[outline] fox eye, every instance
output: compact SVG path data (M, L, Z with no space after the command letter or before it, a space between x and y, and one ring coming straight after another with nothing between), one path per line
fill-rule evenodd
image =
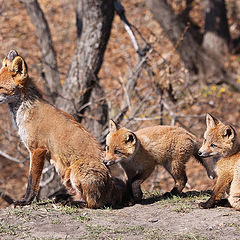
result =
M212 144L209 146L213 148L218 147L216 145L212 143Z
M121 154L121 152L117 150L114 150L114 154Z

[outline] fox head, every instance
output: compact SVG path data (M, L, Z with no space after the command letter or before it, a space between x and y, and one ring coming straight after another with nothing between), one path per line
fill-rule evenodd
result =
M27 66L25 62L22 57L21 58L15 50L11 50L8 54L4 59L2 64L2 68L0 70L0 103L9 103L15 100L19 95L24 88L28 78L28 75Z
M206 122L207 128L204 134L204 138L203 143L198 153L201 157L212 157L210 156L219 157L225 157L234 154L235 148L237 144L237 134L235 130L232 126L223 124L221 121L209 114L207 114L206 117Z
M104 163L108 166L112 165L123 160L131 159L136 151L137 151L138 145L138 140L135 134L127 129L126 128L122 128L118 125L112 120L110 120L110 131L106 138L106 153Z

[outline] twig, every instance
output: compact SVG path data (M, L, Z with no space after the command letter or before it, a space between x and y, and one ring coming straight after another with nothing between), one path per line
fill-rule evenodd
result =
M12 161L19 163L22 163L26 160L22 161L16 158L11 156L4 152L0 150L0 155Z
M131 27L132 26L127 19L125 15L125 10L123 6L119 1L115 0L114 2L114 6L116 11L120 18L123 22L124 23L124 27L127 32L128 33L131 40L136 53L139 55L140 53L139 49L140 49L139 45L137 41L134 33Z
M2 191L0 191L0 197L4 200L9 204L13 204L14 202L14 201L10 196L6 194Z
M48 172L50 170L54 168L54 166L53 165L49 165L49 166L44 168L42 174L44 174Z
M55 173L56 172L52 171L50 176L45 180L43 181L42 179L39 185L40 187L44 187L45 186L49 183L54 179Z

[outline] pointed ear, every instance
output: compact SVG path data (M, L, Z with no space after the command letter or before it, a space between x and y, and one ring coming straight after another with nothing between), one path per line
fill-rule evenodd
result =
M18 54L16 50L10 50L6 57L7 60L11 62L15 59L14 58L18 56Z
M236 132L234 128L232 126L228 125L226 126L225 127L223 131L223 137L228 137L226 138L232 139L236 136Z
M120 126L112 120L109 121L109 126L110 132L115 132L120 129Z
M127 134L125 134L124 138L125 136L125 143L131 143L133 145L136 143L137 139L136 135L135 134L131 132L127 132Z
M210 114L208 113L207 112L206 119L206 124L208 129L211 128L217 127L215 126L217 125L222 122Z
M15 78L17 83L21 85L23 85L25 81L24 80L28 77L28 73L27 66L25 62L22 57L18 56L17 55L9 65L9 70L16 73L16 78ZM8 57L7 58L8 60Z

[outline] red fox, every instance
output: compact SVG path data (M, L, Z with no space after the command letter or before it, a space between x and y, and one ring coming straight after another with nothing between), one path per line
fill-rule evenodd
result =
M46 159L51 161L60 175L63 183L73 197L75 201L79 201L89 208L100 208L106 205L113 205L121 204L125 196L126 191L124 183L117 179L112 178L108 169L103 162L104 153L100 146L92 135L84 128L70 115L56 108L43 99L33 81L29 78L27 66L24 60L15 50L11 50L5 58L0 72L0 103L8 103L8 107L12 118L18 129L18 133L30 154L30 164L27 191L23 200L16 201L14 205L25 205L30 204L38 192L39 184L45 160Z
M230 189L230 193L228 199L231 206L237 210L240 210L240 145L238 139L237 133L234 128L230 125L226 125L216 118L209 114L206 114L206 122L207 128L204 134L204 140L202 146L199 150L199 155L204 158L204 157L208 157L212 156L220 158L216 163L216 168L218 177L211 197L205 202L202 202L198 205L202 208L212 208L216 206L220 201L225 193Z
M199 145L195 136L184 129L176 126L157 126L144 128L135 132L133 132L125 128L122 128L110 119L110 131L106 138L106 147L105 164L109 166L119 162L125 171L128 179L132 193L133 203L138 202L142 199L142 192L140 186L143 181L153 172L156 164L162 165L171 175L176 183L170 193L174 195L181 193L187 182L187 178L185 170L185 164L191 156L194 156L199 162L203 164L207 171L210 178L214 179L215 175L213 169L209 169L207 165L198 154Z

